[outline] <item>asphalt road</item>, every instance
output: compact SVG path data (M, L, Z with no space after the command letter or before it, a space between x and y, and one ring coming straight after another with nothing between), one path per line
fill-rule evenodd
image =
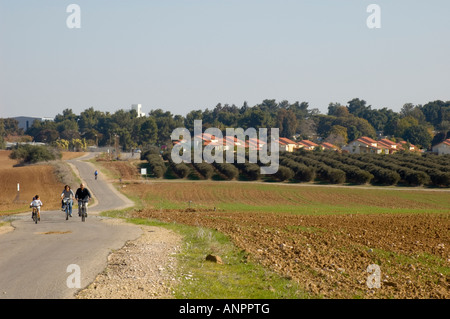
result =
M111 250L122 248L126 241L138 238L141 234L141 230L138 226L109 223L104 221L108 218L97 216L100 211L122 208L132 204L110 184L102 180L102 175L95 181L94 176L95 167L90 163L84 162L80 159L69 161L92 194L95 199L95 204L89 207L86 222L81 222L75 205L72 218L66 221L63 211L41 211L41 221L35 225L31 218L31 213L21 214L13 216L12 224L14 231L0 235L0 299L30 299L37 298L50 299L73 298L75 293L90 284L99 273L103 271L107 263L107 257Z

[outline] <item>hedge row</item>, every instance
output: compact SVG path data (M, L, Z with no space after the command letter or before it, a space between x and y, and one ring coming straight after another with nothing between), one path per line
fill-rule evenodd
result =
M159 178L163 177L167 170L167 168L164 161L163 160L160 155L154 154L150 154L146 156L146 158L150 166L151 171L152 171L157 178Z
M301 163L308 167L314 168L317 178L322 181L328 182L334 184L343 184L346 180L346 176L345 172L339 169L333 168L318 160L313 159L291 154L285 154L284 156L288 158L292 159L297 162Z
M194 163L193 165L196 170L202 175L204 179L209 179L214 175L215 171L214 167L210 164L206 162L201 162L203 163Z
M281 158L280 159L280 164L285 167L292 170L292 171L294 175L290 178L292 178L298 181L308 182L314 180L315 176L316 176L316 172L314 168L308 167L305 165L297 162L289 158L283 157ZM290 175L290 173L288 172L284 172L284 174ZM278 175L283 176L283 172Z
M233 164L227 163L213 163L214 167L216 167L220 173L221 173L229 180L231 180L237 178L239 174L239 170Z
M320 156L320 160L324 163L333 168L341 170L346 173L346 181L351 183L360 184L366 184L370 182L375 176L365 170L360 169L358 166L353 165L349 165L340 161L331 158L327 156ZM302 155L311 158L311 154L314 156L310 151L309 154Z
M397 164L392 163L387 160L390 155L379 155L375 158L374 156L367 156L370 154L365 154L367 155L355 157L360 160L364 160L375 165L397 172L400 176L402 182L408 185L413 186L426 185L431 183L430 177L424 172L420 171L416 171L407 167L401 166Z

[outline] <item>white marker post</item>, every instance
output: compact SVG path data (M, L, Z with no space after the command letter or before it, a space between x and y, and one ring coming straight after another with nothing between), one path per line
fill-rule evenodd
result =
M13 199L13 203L19 203L20 201L20 185L21 184L17 183L17 194L14 200Z

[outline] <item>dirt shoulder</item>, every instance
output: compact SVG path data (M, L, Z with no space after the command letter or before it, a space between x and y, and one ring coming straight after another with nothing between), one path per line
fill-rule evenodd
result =
M78 299L168 299L173 298L173 287L177 284L176 271L177 264L176 255L179 251L181 246L181 236L165 228L149 226L141 226L144 234L136 240L127 242L121 249L112 252L108 258L108 264L105 270L100 274L96 278L87 288L80 291L74 296ZM124 221L116 220L105 220L105 222L116 223Z
M1 222L0 223L0 235L10 232L14 230L14 227L8 222L9 223Z

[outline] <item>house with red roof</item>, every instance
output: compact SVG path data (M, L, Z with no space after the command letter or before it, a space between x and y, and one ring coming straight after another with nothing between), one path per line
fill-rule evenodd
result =
M398 145L398 144L388 139L382 139L378 141L378 147L380 147L383 149L383 153L388 154L392 154L398 151L399 150Z
M319 146L319 145L311 141L307 140L303 140L297 143L298 147L296 148L301 148L307 150L313 150L317 147Z
M278 141L280 151L283 151L292 152L297 148L298 144L295 142L287 138L281 137L280 137Z
M341 148L343 149L341 150L351 153L361 154L370 153L380 154L383 153L383 149L386 153L386 146L381 145L379 147L378 142L369 137L363 136L351 142L347 145Z
M247 142L246 143L246 148L250 149L251 150L256 150L260 151L262 148L266 143L256 138L249 138Z
M449 154L450 154L450 138L432 147L432 151L438 154L438 155Z
M327 150L338 151L339 149L338 147L330 143L326 142L325 142L320 145L321 146L323 150Z
M408 142L402 141L398 143L393 142L387 139L383 139L376 141L368 137L361 137L356 140L351 142L347 145L342 148L343 151L351 153L364 154L364 153L387 154L392 154L398 151L407 149ZM421 151L414 145L409 143L409 151Z

